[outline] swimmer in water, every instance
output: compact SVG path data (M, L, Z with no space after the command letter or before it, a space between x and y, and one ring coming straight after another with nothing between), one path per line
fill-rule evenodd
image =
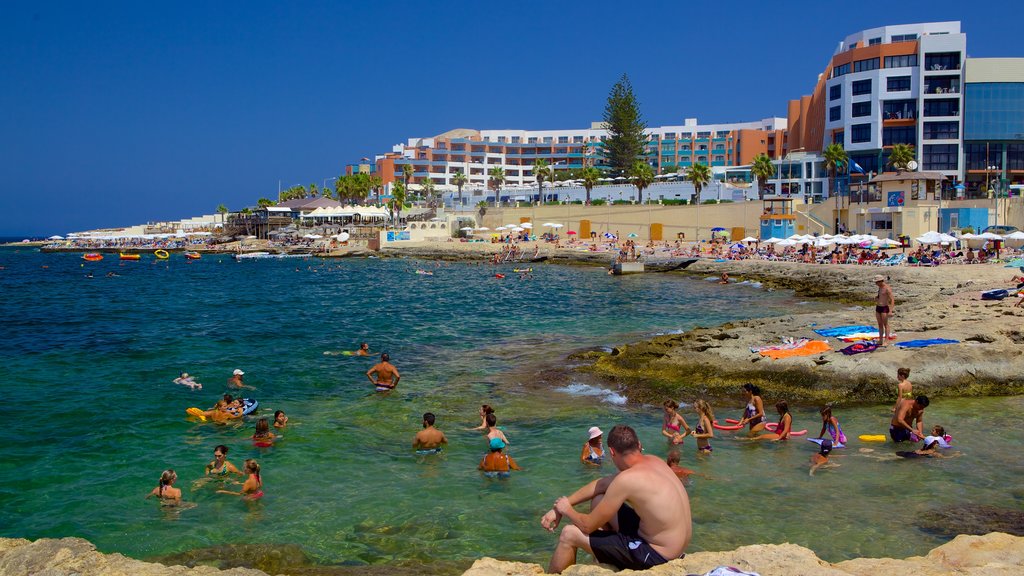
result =
M282 429L286 427L288 421L288 417L282 410L277 410L274 414L274 423L273 425L275 428Z
M940 443L939 439L935 439L930 443L926 443L924 447L913 451L897 451L895 455L905 459L922 457L947 458L955 457L961 455L958 451L951 454L944 454L939 451Z
M730 281L729 276L727 272L723 272L721 275L720 279L717 284L724 285L729 284Z
M466 429L470 431L483 430L488 429L487 422L487 414L491 414L495 412L491 406L487 404L483 404L479 410L479 414L481 418L481 424L477 427Z
M496 425L496 416L494 412L491 412L486 415L485 419L487 426L485 434L489 442L490 441L496 438L501 440L505 445L509 445L510 443L504 433Z
M910 369L905 367L902 367L897 370L897 377L898 381L897 386L897 398L892 411L895 413L902 399L914 399L912 382L909 381Z
M265 418L260 418L257 422L255 432L252 438L254 446L259 447L272 447L277 435L270 431L269 421Z
M818 437L819 439L823 438L826 432L831 436L831 442L833 445L838 444L846 444L846 437L837 419L833 416L831 406L825 406L820 409L820 413L822 420L822 427Z
M225 490L218 490L217 493L240 496L250 500L255 500L263 497L262 482L260 474L260 467L256 460L252 459L247 459L244 464L245 472L248 476L242 485L241 491L237 492Z
M191 389L202 389L202 384L195 381L193 377L186 372L182 372L179 377L173 380L174 383L189 387Z
M160 477L158 486L152 490L146 498L157 497L161 500L161 505L178 505L181 500L181 490L172 486L177 479L177 475L173 469L168 469L163 472Z
M682 481L686 481L690 475L694 474L694 471L680 466L680 454L678 450L671 450L667 456L666 462L675 475Z
M379 391L393 390L398 384L400 377L398 370L390 362L390 356L387 352L381 353L381 361L367 371L366 375L369 380L376 388Z
M603 433L599 427L595 426L588 430L589 439L583 446L582 452L580 458L582 463L593 466L601 466L604 456L604 449L602 443Z
M668 399L663 402L663 411L664 415L661 433L674 445L682 444L684 438L692 432L685 420L678 412L679 404L673 400ZM686 433L682 433L682 429L685 429Z
M236 369L233 372L231 377L227 380L227 384L229 388L248 388L255 389L255 387L249 386L243 383L244 370Z
M422 425L423 429L416 434L413 441L413 449L420 453L440 453L443 446L447 445L448 441L443 432L434 427L436 418L433 413L428 412L423 414Z
M511 470L522 470L511 457L503 452L506 445L500 438L492 438L489 443L489 452L483 457L478 465L478 469L483 471L484 476L492 478L509 478Z
M223 445L218 445L214 450L214 460L209 463L206 467L205 472L207 476L214 476L225 477L230 473L236 474L241 476L242 472L236 468L233 464L226 460L226 455L229 450L227 446Z
M763 430L765 426L764 419L765 414L760 390L758 386L748 383L743 385L744 394L748 401L743 417L739 422L740 426L745 425L749 425L749 434L753 436Z
M781 401L776 404L776 408L780 418L774 433L771 432L758 435L753 438L760 440L777 441L788 440L790 434L792 430L792 416L789 412L788 403L785 401Z
M710 441L714 436L714 427L713 429L714 416L713 412L709 404L704 399L698 399L694 404L694 409L698 416L698 423L690 434L696 439L698 453L703 454L709 454L713 451Z
M371 354L368 343L363 342L357 351L353 352L353 355L358 356L370 356Z

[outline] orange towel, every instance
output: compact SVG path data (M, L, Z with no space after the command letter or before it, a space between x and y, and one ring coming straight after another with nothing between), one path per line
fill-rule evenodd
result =
M802 347L784 350L769 350L760 352L760 355L774 359L812 355L831 350L829 344L825 341L810 341Z

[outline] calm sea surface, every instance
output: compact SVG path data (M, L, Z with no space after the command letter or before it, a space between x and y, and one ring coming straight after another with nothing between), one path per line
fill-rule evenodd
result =
M587 427L628 423L636 427L648 452L664 456L658 408L627 406L614 389L552 371L572 350L628 342L648 335L737 319L815 309L790 294L662 274L617 278L595 268L536 266L532 279L493 279L494 267L404 260L263 260L238 263L223 257L120 263L113 254L100 263L85 263L76 255L44 255L30 249L0 249L0 294L5 440L0 456L0 536L88 538L102 550L141 558L230 543L298 544L318 562L329 564L412 564L439 560L466 564L483 555L546 563L556 538L538 527L538 519L554 500L597 475L577 462ZM712 457L698 458L691 440L683 448L683 464L700 472L689 487L694 513L693 551L727 549L746 544L792 542L810 547L827 559L920 554L945 540L914 522L924 513L968 502L1020 508L1021 440L1021 397L935 402L925 422L946 424L963 456L945 460L892 460L893 445L853 443L834 459L840 466L809 477L806 463L815 446L802 440L761 447L719 434ZM234 368L242 368L265 417L284 409L292 419L282 441L269 450L252 447L253 419L229 425L201 424L185 417L185 407L213 405ZM254 504L216 493L214 484L193 488L218 443L230 446L229 460L239 466L248 457L261 461L266 497ZM485 448L475 412L482 402L493 404L523 471L507 481L484 480L474 469ZM323 353L355 349L361 340L389 353L404 377L391 395L373 394L364 375L370 360ZM414 457L410 445L424 411L433 411L452 445L442 456ZM144 498L165 468L175 468L186 499L197 507L170 513ZM885 432L888 406L848 409L837 413L849 435ZM183 370L195 375L205 388L194 392L170 382ZM821 426L811 410L797 410L797 428ZM737 416L743 403L738 396L734 406L716 406L720 418Z

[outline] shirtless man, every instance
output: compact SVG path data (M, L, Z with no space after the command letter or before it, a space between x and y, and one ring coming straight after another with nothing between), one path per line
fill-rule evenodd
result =
M239 369L234 369L232 376L228 379L227 384L229 388L254 388L254 387L245 385L243 381L243 377L245 373Z
M396 368L390 363L390 356L387 352L381 354L381 361L368 370L366 374L371 383L376 387L377 391L384 391L394 389L397 385L400 378L400 375ZM376 379L373 378L376 374Z
M576 562L576 551L581 548L594 555L598 562L611 564L624 569L645 569L683 556L692 536L691 512L686 489L663 459L650 455L644 455L635 431L627 425L616 425L609 434L607 444L611 458L620 472L588 483L568 497L561 496L541 519L542 527L553 532L563 517L567 517L570 523L563 527L548 569L550 573L559 573ZM572 506L591 500L590 513L577 512Z
M447 445L448 441L444 434L439 430L434 427L435 417L433 413L428 412L424 414L422 423L423 429L416 434L413 441L413 449L419 452L431 452L438 453L442 450L442 445Z
M900 400L890 426L890 436L895 443L912 440L915 433L919 439L925 437L923 430L923 411L929 404L929 399L924 395L920 395L913 399L905 398ZM916 428L912 425L916 422Z
M359 349L353 353L353 355L360 356L370 356L369 347L368 343L363 342L360 345Z
M889 323L889 318L895 313L895 302L893 292L891 288L882 275L875 275L873 279L878 288L875 311L879 334L879 338L878 347L884 346L891 334Z

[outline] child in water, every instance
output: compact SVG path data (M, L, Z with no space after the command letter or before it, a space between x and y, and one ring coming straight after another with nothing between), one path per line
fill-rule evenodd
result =
M180 503L181 497L181 490L173 487L173 483L177 480L177 475L173 469L168 469L163 472L160 478L158 487L154 488L146 498L155 497L160 498L162 505L176 505Z
M822 427L818 437L820 440L824 435L827 431L831 437L831 444L846 444L847 439L837 419L832 414L832 410L830 406L825 406L820 409L820 413L822 420Z
M247 459L244 464L244 468L245 472L248 476L243 484L240 492L224 490L218 490L217 493L240 496L249 500L255 500L264 496L262 489L262 482L260 474L260 467L256 460L252 459Z
M179 377L173 380L174 383L189 387L191 389L202 389L202 384L195 381L193 377L186 372L182 372Z
M810 460L811 465L810 468L809 475L813 476L816 470L829 463L829 455L833 448L833 440L825 439L821 442L819 452L813 455Z
M672 450L667 454L666 462L668 465L680 480L684 481L688 479L690 475L694 474L694 471L680 466L679 464L680 460L680 454L678 450Z
M274 423L273 425L275 428L282 429L286 427L288 420L287 416L282 410L277 410L274 414Z
M511 457L503 452L506 444L501 438L492 438L489 443L489 447L490 451L483 457L478 466L479 470L483 471L484 476L491 478L509 478L511 470L522 470Z
M276 437L274 433L270 431L270 427L267 418L261 418L257 421L255 433L252 438L254 446L259 447L272 447Z
M909 381L910 369L905 367L902 367L897 370L897 398L892 411L896 412L900 402L900 400L905 398L914 399L912 382Z

